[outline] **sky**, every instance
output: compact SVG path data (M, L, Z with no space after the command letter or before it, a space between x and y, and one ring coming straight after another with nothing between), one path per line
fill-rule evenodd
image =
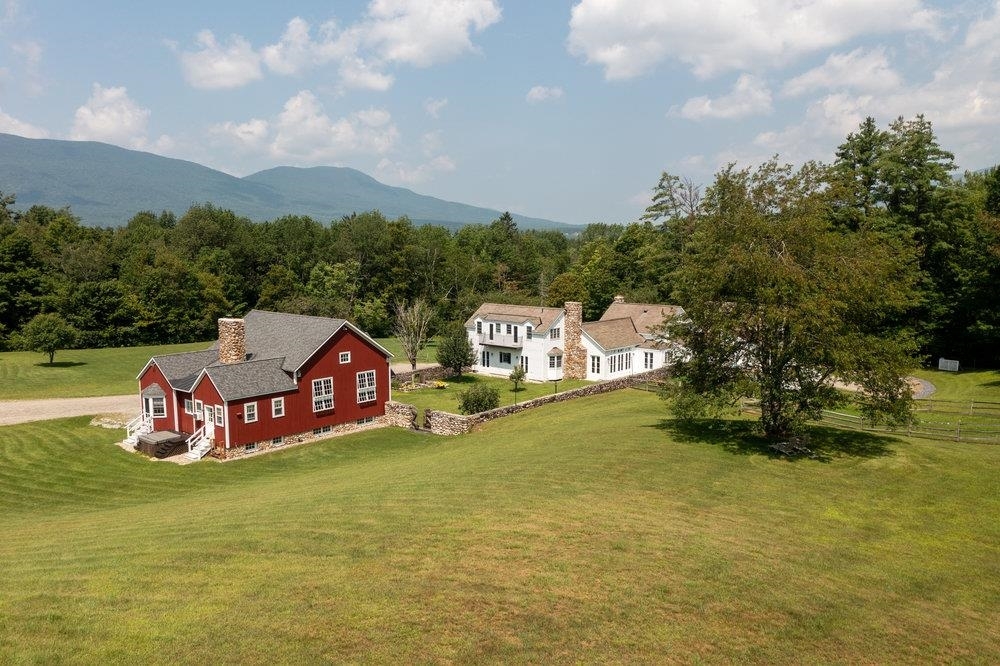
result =
M0 131L32 138L94 140L196 162L239 176L280 165L356 167L383 182L441 198L570 223L626 223L640 218L663 171L706 184L729 162L751 167L777 155L782 162L831 161L837 146L869 115L885 128L894 118L924 114L963 171L1000 164L1000 0L941 2L910 0L411 0L249 2L0 0Z

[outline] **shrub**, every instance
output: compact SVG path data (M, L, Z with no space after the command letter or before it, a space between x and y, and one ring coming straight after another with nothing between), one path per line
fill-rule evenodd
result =
M489 384L480 383L476 383L467 390L459 393L459 408L462 414L472 414L490 410L499 407L500 403L500 392L497 387Z

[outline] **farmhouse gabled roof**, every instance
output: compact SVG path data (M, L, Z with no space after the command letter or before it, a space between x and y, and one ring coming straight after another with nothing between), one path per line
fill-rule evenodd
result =
M212 365L204 369L204 373L212 382L218 390L222 399L227 402L295 390L296 385L282 367L284 358L273 358L241 363Z
M589 337L605 351L615 349L637 346L643 344L645 340L643 336L639 334L631 318L625 317L624 318L583 323L582 327L583 333Z
M154 356L140 374L140 377L152 362L157 365L169 384L173 389L185 392L189 392L193 386L194 382L203 368L217 360L218 356L217 350L210 349L202 351L186 352Z
M655 334L655 329L671 318L685 313L682 307L676 305L654 304L642 304L618 302L612 302L602 316L600 321L615 320L625 318L631 318L638 332L645 335Z
M565 312L562 308L484 303L479 307L465 323L466 327L472 327L477 319L503 322L508 323L518 323L527 322L532 324L536 330L543 331L549 329L552 325Z
M245 330L245 344L248 360L255 360L283 358L282 368L290 373L299 369L326 342L343 327L348 326L389 358L393 355L358 328L341 319L252 310L244 316Z

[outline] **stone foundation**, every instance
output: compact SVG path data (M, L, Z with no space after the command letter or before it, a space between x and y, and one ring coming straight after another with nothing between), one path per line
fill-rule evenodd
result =
M252 451L247 451L247 445L238 446L225 449L224 443L216 445L209 454L220 461L224 461L253 456L310 442L377 428L388 427L395 424L386 416L377 416L372 422L360 424L355 422L341 424L333 426L331 431L318 434L314 434L312 431L284 436L281 444L273 444L270 439L256 442L256 449Z

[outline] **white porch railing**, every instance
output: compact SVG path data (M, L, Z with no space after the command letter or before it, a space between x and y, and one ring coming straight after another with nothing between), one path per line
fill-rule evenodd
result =
M151 416L144 413L142 413L126 424L126 433L125 443L134 446L138 443L138 440L141 435L149 433L153 431L153 422Z
M199 460L211 450L212 444L212 440L206 436L204 424L194 432L186 441L188 449L187 458L191 460Z

